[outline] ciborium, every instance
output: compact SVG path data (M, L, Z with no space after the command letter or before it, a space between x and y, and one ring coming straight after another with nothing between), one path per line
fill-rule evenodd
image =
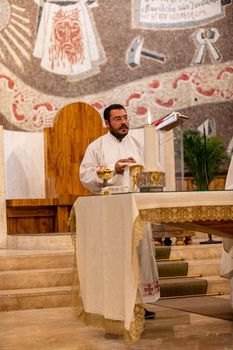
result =
M107 187L109 185L108 182L113 176L114 174L114 170L110 169L106 166L102 166L98 167L98 168L96 172L98 177L102 180L103 180L103 188Z

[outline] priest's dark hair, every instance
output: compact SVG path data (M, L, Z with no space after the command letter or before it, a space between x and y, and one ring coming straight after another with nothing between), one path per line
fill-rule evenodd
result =
M110 114L112 110L115 110L122 109L126 111L124 106L120 104L113 104L105 108L103 115L105 120L108 120L106 121L110 122Z

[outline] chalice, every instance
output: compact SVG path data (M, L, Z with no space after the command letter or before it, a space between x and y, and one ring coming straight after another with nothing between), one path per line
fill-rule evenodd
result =
M108 185L108 180L109 180L113 177L114 173L114 171L110 169L106 166L100 166L99 168L98 166L97 173L96 171L98 177L103 180L103 187L107 187Z
M144 168L142 165L132 163L131 165L130 163L130 175L132 179L133 183L133 192L137 192L137 174L141 172Z

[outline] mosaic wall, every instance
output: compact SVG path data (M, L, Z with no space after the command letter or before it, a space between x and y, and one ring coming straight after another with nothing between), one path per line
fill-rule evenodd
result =
M110 0L1 0L0 5L0 124L9 130L41 131L43 127L52 126L56 113L62 106L75 101L87 102L93 106L102 114L104 107L111 103L122 103L127 107L132 128L142 127L147 121L148 107L154 121L174 111L179 111L191 118L186 126L196 128L202 123L209 119L218 135L223 136L226 144L230 144L233 134L233 32L232 20L233 5L231 0Z

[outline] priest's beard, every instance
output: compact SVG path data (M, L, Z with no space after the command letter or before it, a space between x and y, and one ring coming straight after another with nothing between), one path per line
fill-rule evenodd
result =
M119 128L118 129L114 128L110 123L109 125L109 129L110 133L114 136L120 141L122 141L122 140L128 133L129 128L128 127L128 126L124 124ZM124 129L124 131L121 130ZM126 128L127 130L125 130Z

